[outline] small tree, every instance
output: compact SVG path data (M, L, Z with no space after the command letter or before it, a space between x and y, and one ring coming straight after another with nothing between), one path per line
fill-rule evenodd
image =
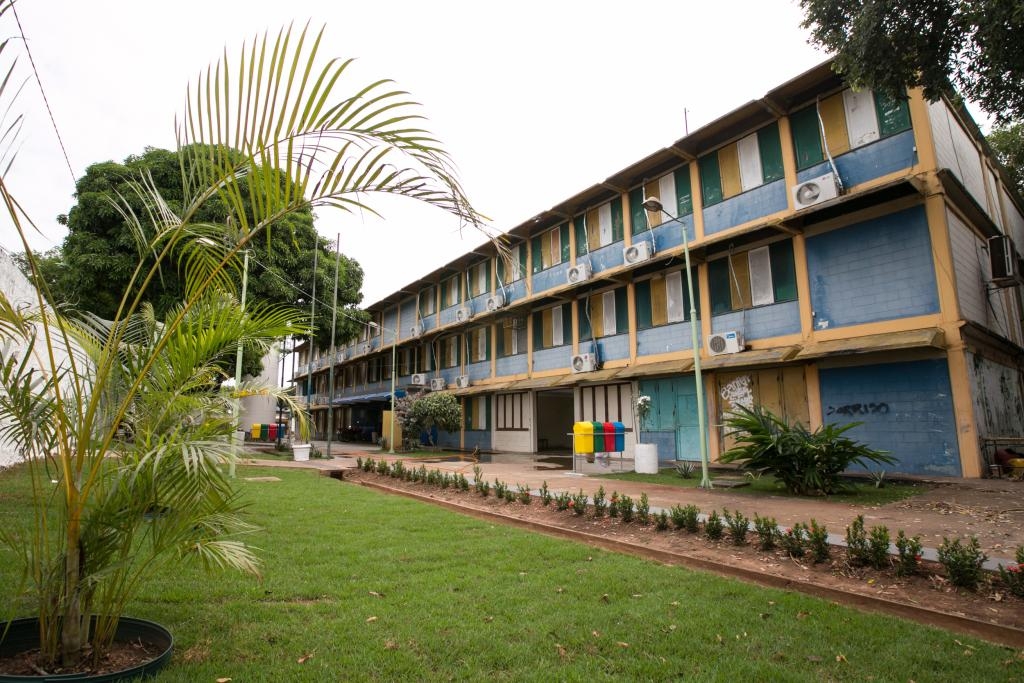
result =
M442 431L453 432L460 429L463 419L461 406L458 399L452 394L447 392L432 392L416 397L405 397L400 408L396 401L396 416L400 421L404 430L410 433L427 432L431 447L435 446L431 432L434 427Z

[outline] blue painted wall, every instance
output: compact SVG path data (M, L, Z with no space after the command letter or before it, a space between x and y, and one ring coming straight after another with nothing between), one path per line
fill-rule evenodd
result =
M800 332L799 305L797 301L792 301L752 308L745 311L739 311L713 316L712 321L712 332L717 333L733 330L741 331L746 339L761 339Z
M482 450L491 450L491 430L465 430L464 449L473 449L478 447Z
M414 297L405 301L400 306L400 316L401 326L399 330L399 339L404 341L411 338L411 329L416 320L416 301Z
M424 332L435 328L438 326L438 315L439 314L435 313L421 318L421 323L423 324Z
M526 373L528 369L527 364L527 353L521 353L516 355L498 358L496 362L496 376L502 376Z
M807 239L807 256L815 328L820 329L933 313L939 310L938 296L926 216L923 207L917 206L889 215L836 230Z
M578 257L577 261L588 261L594 273L620 266L624 263L623 257L624 241L617 241L588 253L588 254Z
M503 291L506 298L506 302L509 302L524 298L526 295L525 279L521 277L521 279L511 283L506 283L504 287L497 287L498 291Z
M398 331L398 307L393 307L385 310L382 320L382 325L385 329L381 331L381 335L378 339L378 344L382 343L386 346L390 346L394 340L395 332ZM376 348L382 348L379 346Z
M637 352L639 356L658 354L688 349L692 348L692 333L688 322L664 325L637 331ZM700 331L698 326L698 339Z
M552 370L561 368L568 369L570 365L572 356L572 349L571 345L563 345L565 346L556 347L534 351L533 356L533 371L539 371Z
M853 150L835 158L836 168L845 187L853 186L884 175L910 167L916 162L917 158L912 129ZM825 174L831 171L830 164L827 161L799 171L797 175L798 181L802 182Z
M484 361L480 362L474 363L467 365L465 374L469 375L471 381L475 381L489 378L491 365L490 361Z
M602 362L627 358L629 357L629 334L620 334L612 336L602 337L596 341L599 351L599 357ZM584 348L590 342L580 342L580 352L587 352Z
M947 362L941 359L850 367L821 369L818 373L824 422L843 424L854 422L865 423L847 432L848 436L878 449L890 451L890 455L898 459L898 465L872 468L909 474L961 476L961 470Z
M693 241L695 237L695 232L692 213L675 221L668 221L653 229L656 252L683 244L683 232L687 235L687 241ZM650 234L646 231L633 236L632 241L634 244L639 240L650 240Z
M703 209L705 235L710 235L736 226L751 220L786 209L788 205L787 189L784 178L750 190Z
M532 291L536 293L557 287L560 287L567 284L566 273L569 267L569 263L562 263L532 275Z

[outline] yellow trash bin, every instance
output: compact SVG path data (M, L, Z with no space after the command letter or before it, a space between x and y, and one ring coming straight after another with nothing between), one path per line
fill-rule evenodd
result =
M592 422L576 422L573 427L574 441L574 452L580 454L590 454L594 453L594 431Z
M259 440L260 436L261 428L261 423L253 423L251 429L251 440L255 441Z

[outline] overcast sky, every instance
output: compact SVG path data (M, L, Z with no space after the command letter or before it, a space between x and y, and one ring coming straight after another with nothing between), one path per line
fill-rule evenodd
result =
M358 57L355 85L390 77L424 105L429 127L451 152L471 201L502 231L510 228L683 136L687 117L691 131L823 61L827 56L807 45L796 0L719 0L715 2L584 2L520 0L508 3L446 1L362 3L291 0L287 2L20 0L17 10L72 168L67 167L34 80L27 83L19 107L28 117L16 166L6 181L42 231L31 242L36 250L60 245L66 231L54 220L73 205L74 181L90 164L140 153L148 146L174 148L174 115L183 111L186 87L227 48L235 54L244 39L291 22L327 25L323 56ZM340 232L343 252L357 259L365 269L364 304L369 304L474 247L484 239L478 234L459 235L455 221L439 210L414 206L410 200L376 202L385 215L382 221L321 208L316 226L330 240ZM0 243L12 252L23 250L9 223L3 222ZM5 35L16 35L17 26L4 19Z

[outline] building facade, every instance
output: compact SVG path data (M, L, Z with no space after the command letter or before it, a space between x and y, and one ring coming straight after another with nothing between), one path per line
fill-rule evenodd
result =
M1019 437L1024 429L1020 261L1011 245L1024 243L1024 206L965 110L944 99L930 104L915 90L902 100L847 89L826 62L506 232L508 254L485 244L367 308L376 324L334 354L301 346L296 382L322 435L332 408L336 428L372 430L389 400L392 377L401 390L445 388L462 398L465 420L463 431L439 436L446 446L532 453L571 448L572 423L579 420L622 421L628 426L627 453L640 440L658 443L661 459L699 459L699 439L691 325L698 328L711 460L730 446L720 424L733 406L761 404L789 420L809 424L862 422L849 434L898 458L894 470L909 474L982 477L993 440ZM683 255L684 240L690 249L697 316L692 320ZM643 426L632 415L636 395L651 395L654 408ZM642 202L657 198L668 213L645 212ZM327 395L332 364L335 392Z

